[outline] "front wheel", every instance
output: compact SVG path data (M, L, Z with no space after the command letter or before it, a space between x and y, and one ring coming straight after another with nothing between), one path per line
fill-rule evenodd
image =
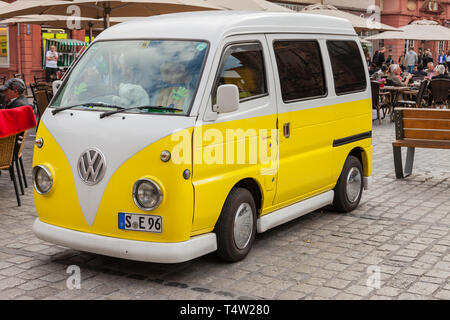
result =
M216 226L217 243L218 247L217 254L223 260L231 262L239 261L245 258L249 252L255 239L256 229L256 206L252 195L247 189L241 188L233 188L227 198Z
M346 160L343 169L336 185L335 190L333 205L339 212L349 212L353 210L358 206L361 199L363 188L363 172L360 160L354 156L349 155Z

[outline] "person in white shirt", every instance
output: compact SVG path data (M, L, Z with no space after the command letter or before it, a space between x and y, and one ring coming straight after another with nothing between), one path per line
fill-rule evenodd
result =
M52 45L46 55L46 82L50 82L56 79L57 67L58 54L56 51L56 47Z
M447 53L446 60L448 66L450 69L450 49Z

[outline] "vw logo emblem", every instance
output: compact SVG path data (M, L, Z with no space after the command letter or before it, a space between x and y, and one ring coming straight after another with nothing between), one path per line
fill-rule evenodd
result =
M78 172L81 179L84 183L91 186L97 184L103 177L105 173L106 169L106 161L104 156L101 151L95 148L90 148L82 153L78 161Z

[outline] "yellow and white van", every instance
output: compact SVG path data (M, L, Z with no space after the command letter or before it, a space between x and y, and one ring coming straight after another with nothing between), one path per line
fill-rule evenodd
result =
M238 261L247 255L255 239L255 235L324 206L333 205L338 211L348 212L358 207L363 189L367 187L372 167L372 116L370 86L361 46L351 24L346 20L300 13L226 12L199 12L165 15L126 22L107 29L89 46L64 80L43 116L37 133L33 164L34 199L38 215L32 230L43 240L84 251L134 260L167 263L182 262L216 251L223 260Z

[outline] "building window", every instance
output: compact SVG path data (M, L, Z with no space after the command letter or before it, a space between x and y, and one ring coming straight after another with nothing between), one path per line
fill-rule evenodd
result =
M7 25L0 25L0 67L4 67L8 68L9 66L9 30Z
M319 44L315 41L278 41L274 43L274 48L278 70L283 101L288 102L309 98L320 97L326 95L326 87L323 66Z
M438 44L438 57L441 53L441 52L445 51L445 41L439 41Z
M414 40L405 40L404 49L404 54L406 54L409 50L410 47L414 48L415 43Z

